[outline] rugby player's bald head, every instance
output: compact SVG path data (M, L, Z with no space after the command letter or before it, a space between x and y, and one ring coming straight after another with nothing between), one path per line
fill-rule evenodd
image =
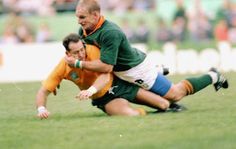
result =
M100 14L101 7L100 9L100 5L98 1L99 0L80 0L78 3L77 7L82 7L88 10L89 13L96 11L98 11Z

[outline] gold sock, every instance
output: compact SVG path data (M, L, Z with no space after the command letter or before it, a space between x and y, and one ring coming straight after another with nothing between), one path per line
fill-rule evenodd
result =
M140 116L143 116L147 114L145 110L142 108L137 108L136 110L139 112Z

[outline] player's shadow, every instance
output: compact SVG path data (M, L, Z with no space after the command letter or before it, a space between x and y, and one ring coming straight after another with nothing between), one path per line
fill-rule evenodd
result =
M172 113L177 113L182 112L188 110L188 108L181 104L182 105L179 104L177 108L175 107L169 108L166 110L161 110L149 111L146 113L151 114L157 114Z

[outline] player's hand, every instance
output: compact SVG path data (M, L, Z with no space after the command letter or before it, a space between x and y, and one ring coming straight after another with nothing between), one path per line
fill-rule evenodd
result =
M87 100L94 94L87 90L83 90L81 91L80 91L76 97L76 99L81 100Z
M42 106L38 108L38 112L37 116L41 119L47 119L49 117L50 113L45 107Z
M67 64L71 66L72 67L74 67L75 66L76 58L72 57L74 56L69 56L67 54L64 58Z

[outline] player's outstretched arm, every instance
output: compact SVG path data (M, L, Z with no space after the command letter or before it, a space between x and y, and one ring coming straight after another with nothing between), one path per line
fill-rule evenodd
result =
M95 81L92 86L91 86L86 90L84 90L80 91L76 97L76 98L80 100L84 100L88 99L92 97L92 95L96 94L97 92L101 90L109 83L111 75L110 73L104 73L100 74L98 78Z
M46 106L47 98L50 93L51 92L45 89L46 88L41 87L38 92L36 96L36 102L37 112L38 110L37 116L41 119L46 119L48 118L50 113L49 112L46 108Z

